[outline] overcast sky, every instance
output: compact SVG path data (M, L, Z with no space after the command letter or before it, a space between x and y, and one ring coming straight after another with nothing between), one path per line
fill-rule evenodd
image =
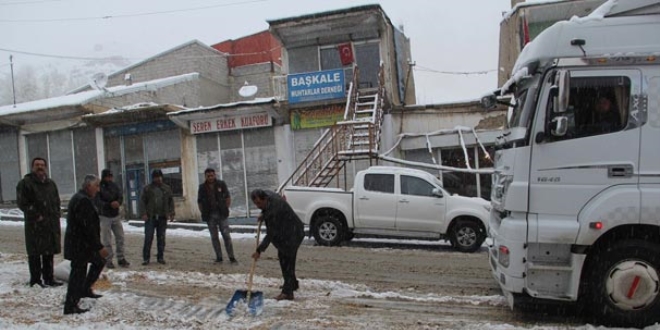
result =
M135 62L196 38L209 45L228 39L234 39L268 29L267 20L376 3L380 4L395 26L403 26L404 32L411 40L418 104L441 103L474 99L496 87L499 37L499 26L503 12L510 10L511 0L339 0L329 1L313 0L104 0L0 0L0 49L72 57L101 57L120 55ZM71 59L65 60L21 54L16 52L0 51L0 75L9 74L9 55L13 53L15 66L31 64L36 66L55 63L64 67L81 64L85 61ZM490 71L486 74L444 74L438 72L472 72Z

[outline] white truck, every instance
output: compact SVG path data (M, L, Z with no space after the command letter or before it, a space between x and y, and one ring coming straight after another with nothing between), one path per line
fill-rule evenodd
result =
M637 0L615 1L610 0L589 16L556 23L544 31L523 49L513 69L512 77L496 94L512 96L508 124L495 154L490 225L489 255L492 272L512 307L536 298L572 302L593 316L595 322L612 326L643 326L660 322L660 1ZM491 94L481 99L485 106L501 101Z
M456 250L472 253L480 248L487 234L487 226L490 209L490 203L484 199L452 195L442 188L441 182L430 173L419 170L398 167L374 166L356 174L352 191L348 192L337 188L317 188L290 186L284 189L284 196L295 212L310 229L310 233L320 245L330 246L339 245L342 241L352 239L355 235L368 236L426 239L448 239Z

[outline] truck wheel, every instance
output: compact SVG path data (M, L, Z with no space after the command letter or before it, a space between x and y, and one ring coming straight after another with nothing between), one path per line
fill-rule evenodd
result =
M474 220L457 220L456 224L452 228L451 232L449 236L452 246L457 250L463 252L473 252L479 249L485 238L485 236L480 227Z
M589 264L587 283L587 307L596 321L606 326L629 327L644 327L660 321L660 247L651 243L640 240L629 240L615 244L601 252Z
M330 215L326 215L317 219L314 226L313 230L313 234L315 239L319 245L328 246L334 246L338 245L342 241L343 231L343 227L340 221L335 217Z

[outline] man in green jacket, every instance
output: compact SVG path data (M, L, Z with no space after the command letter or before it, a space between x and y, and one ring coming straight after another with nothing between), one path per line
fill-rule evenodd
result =
M167 184L163 183L163 172L157 169L152 172L152 183L144 187L140 201L140 213L142 218L145 222L145 237L143 251L143 261L142 265L148 265L150 261L150 253L153 240L154 232L156 232L157 244L157 261L161 264L165 264L164 256L165 240L165 233L168 219L173 220L175 214L172 190Z
M16 189L18 206L24 212L25 227L25 240L29 263L30 279L29 286L37 285L41 287L50 286L59 286L63 284L54 280L53 271L54 255L61 253L60 200L59 193L55 182L48 178L46 160L37 156L31 162L31 173L27 174L18 184ZM41 279L43 275L43 283Z

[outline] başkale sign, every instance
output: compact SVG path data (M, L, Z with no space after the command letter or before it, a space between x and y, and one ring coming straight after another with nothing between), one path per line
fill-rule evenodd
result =
M335 70L330 70L297 74L292 74L287 76L288 90L288 100L290 104L295 103L341 98L345 97L344 73L343 69L337 69Z

